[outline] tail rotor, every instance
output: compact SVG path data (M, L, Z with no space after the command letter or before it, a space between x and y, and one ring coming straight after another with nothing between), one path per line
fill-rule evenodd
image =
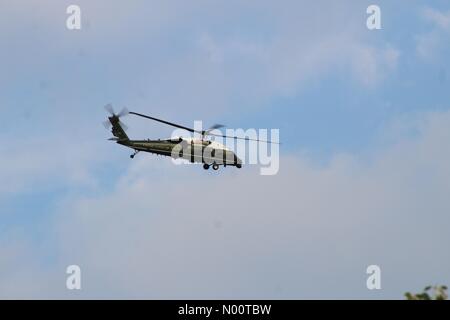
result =
M107 121L103 122L103 124L107 130L108 129L113 125L111 124L116 122L121 126L124 131L125 131L129 128L119 119L121 118L128 115L129 113L128 109L125 107L117 114L115 113L113 108L111 104L108 104L104 106L105 110L111 115L108 119Z

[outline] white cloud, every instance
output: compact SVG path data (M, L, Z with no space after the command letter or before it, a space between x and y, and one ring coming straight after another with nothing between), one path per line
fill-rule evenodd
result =
M423 59L428 61L432 61L436 57L436 53L439 49L441 43L441 39L440 35L436 32L432 32L424 34L418 35L416 39L417 43L416 50L419 56Z
M374 47L370 47L358 45L349 50L348 56L350 61L349 63L357 76L357 79L367 86L374 86L384 79L389 73L395 71L397 67L400 55L400 51L389 46L383 49L379 49Z
M63 289L55 289L67 264L79 264L83 271L83 297L195 298L294 298L317 297L325 298L378 297L401 298L404 291L418 289L429 283L448 283L450 263L447 251L450 202L448 198L450 187L450 149L447 142L450 138L450 112L425 114L418 122L396 124L392 132L399 132L398 127L414 127L418 134L413 137L405 137L373 154L337 154L327 166L317 167L301 156L283 156L279 176L259 176L253 168L238 170L228 169L219 175L211 175L194 168L170 165L170 161L157 162L158 170L154 166L155 162L143 157L136 161L111 194L100 197L73 198L63 202L55 217L55 240L58 245L58 266L48 269L22 271L22 276L37 272L54 285L41 291L44 296L72 297ZM371 263L382 266L382 292L369 292L365 287L365 268ZM14 292L21 297L29 296L26 283L23 288L17 286ZM0 280L9 279L10 273L2 272Z
M58 249L39 248L29 241L23 250L7 239L0 242L0 295L4 297L74 297L64 289L66 265L75 263L83 267L83 297L169 297L173 298L258 297L400 297L403 291L422 287L427 283L448 281L449 260L445 255L447 242L449 173L449 113L438 113L427 117L423 124L412 124L420 132L416 139L404 139L374 155L336 155L328 166L318 168L301 156L283 156L280 175L273 177L261 177L252 169L235 170L229 168L219 175L206 174L200 169L171 166L169 161L157 161L144 156L135 160L111 193L101 197L80 198L69 195L55 213L53 236ZM293 1L283 6L263 1L257 15L252 7L242 6L242 16L236 16L236 3L173 7L173 2L166 4L158 22L143 28L148 10L134 20L134 11L120 12L120 5L108 16L100 4L91 5L90 37L69 38L58 28L49 51L39 51L44 60L69 55L82 47L89 61L101 61L100 67L79 65L78 81L88 74L93 88L73 95L56 96L54 104L65 106L69 96L72 105L79 101L76 121L69 117L70 121L88 127L85 120L95 101L123 90L120 96L129 105L189 115L240 109L244 103L232 104L234 96L242 97L256 104L268 97L294 94L308 83L321 79L334 72L351 75L364 86L374 86L396 68L401 52L385 43L377 47L362 36L366 21L356 14L365 10L348 10L328 2L326 11L323 2L316 4ZM22 140L8 140L0 152L11 156L0 160L0 178L7 183L0 192L22 192L25 186L48 186L48 179L89 187L96 184L90 173L98 157L102 161L113 152L99 151L88 135L74 136L72 130L65 130L57 140L48 136L21 144ZM365 267L374 263L380 264L385 278L381 294L365 290ZM24 64L16 64L8 74L27 76L51 71L37 60L23 58ZM33 263L51 250L58 260L50 265ZM147 33L158 45L140 47ZM48 34L63 19L46 21ZM70 86L61 91L72 93L74 82ZM136 96L137 91L145 92L143 100ZM168 52L175 44L179 50Z
M37 185L50 177L64 181L95 183L88 173L93 167L92 162L99 162L112 155L97 151L100 143L92 143L101 135L91 128L100 124L101 106L111 101L116 105L121 103L138 110L150 110L155 114L182 122L184 118L197 119L200 114L206 121L223 113L259 106L275 96L295 94L309 83L322 79L331 73L353 74L355 80L365 86L373 86L395 69L399 54L397 50L388 46L378 49L363 38L364 23L353 3L335 4L288 1L283 8L271 1L263 1L257 7L236 2L222 2L220 6L202 1L194 5L187 5L182 1L162 1L145 7L146 1L124 6L80 1L85 28L81 34L71 33L65 29L66 1L56 5L53 1L11 1L2 8L11 19L3 20L11 27L1 26L0 30L11 30L9 50L0 53L4 71L0 76L0 83L4 84L0 99L0 109L14 120L5 125L12 133L3 137L1 167L0 178L12 182L7 186L0 187L2 194L17 192ZM47 124L68 123L67 127L58 124L50 135ZM136 122L133 128L145 128L149 133L148 123ZM18 89L30 93L30 101L17 93ZM47 88L36 92L36 86L42 82L48 83ZM24 113L32 113L29 120L18 119ZM15 37L19 39L28 38L31 42L13 41ZM149 36L149 41L145 46L141 40ZM20 137L16 136L18 129L22 132ZM85 55L76 55L81 50Z
M33 137L13 139L14 143L9 142L1 145L0 150L1 155L0 162L0 180L4 182L0 187L0 198L25 193L34 193L37 189L41 192L64 186L81 186L85 188L96 188L97 182L91 173L93 169L106 162L106 156L101 154L99 150L106 149L107 144L100 148L99 142L91 143L87 141L83 142L81 137L69 137L63 132L64 137L44 136L40 138Z
M423 11L423 15L425 19L433 23L440 28L445 30L450 31L450 11L446 12L441 12L432 8L426 7Z
M255 35L249 37L249 31L245 29L239 33L235 32L225 36L221 33L206 32L200 36L199 46L206 60L206 66L224 75L228 90L235 91L234 95L248 96L255 100L278 95L289 95L297 93L310 83L337 73L347 78L347 74L352 74L354 82L363 87L373 87L395 70L400 56L400 51L388 43L374 45L369 38L365 37L365 28L359 25L361 17L356 14L358 10L353 6L338 6L328 3L328 10L318 10L321 3L307 5L297 2L289 2L287 11L275 8L277 4L270 5L266 3L264 8L271 12L271 20L265 20L264 15L257 23L261 30ZM203 72L201 68L196 71Z
M69 87L58 91L70 95L88 73L93 83L100 84L97 95L109 95L114 99L117 91L123 91L120 96L128 104L136 107L168 112L176 106L178 115L197 113L207 116L261 104L275 96L296 94L309 84L337 73L346 79L351 73L356 86L374 86L395 69L394 56L386 60L386 54L399 50L389 47L388 43L375 43L365 33L365 6L350 1L333 4L328 1L286 1L282 7L275 1L260 1L257 6L235 1L210 2L200 1L188 5L183 1L136 2L125 6L103 2L81 1L84 28L78 34L65 30L65 2L57 5L50 1L42 3L35 1L30 4L19 2L5 8L14 17L11 37L22 38L31 34L30 43L12 41L8 52L0 53L5 61L13 61L14 56L20 58L20 62L6 65L7 73L23 75L20 79L43 74L52 82L64 83ZM0 76L0 82L11 83L11 79ZM30 58L30 45L36 48ZM82 91L83 96L91 93ZM55 70L59 74L52 77ZM64 72L68 77L62 78Z
M442 57L440 54L443 48L447 47L448 38L450 30L450 12L441 12L432 8L427 7L422 10L422 15L425 20L430 22L433 26L432 30L425 33L419 34L416 38L417 43L416 48L417 54L423 59L427 61L432 61Z

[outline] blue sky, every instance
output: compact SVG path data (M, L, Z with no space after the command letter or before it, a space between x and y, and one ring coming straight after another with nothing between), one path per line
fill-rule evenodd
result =
M382 13L382 30L368 31L366 9L373 1L257 1L244 4L238 1L133 1L128 4L82 1L76 2L82 9L82 30L68 31L65 26L67 1L1 1L0 35L3 45L0 54L0 109L4 115L0 133L0 177L4 183L0 190L0 297L27 297L252 298L401 298L404 291L420 289L430 283L450 283L450 258L442 244L449 243L448 226L450 159L449 139L450 8L447 1L377 1ZM200 166L175 166L167 159L142 154L130 162L129 151L106 140L111 135L101 126L106 116L103 106L108 103L188 125L199 119L207 124L224 123L233 128L279 128L282 143L279 175L262 178L254 165L239 171L228 168L218 173L204 172ZM138 138L169 137L172 129L128 116L129 136ZM84 289L78 294L64 289L65 267L72 263L82 266ZM365 289L365 268L370 264L379 264L383 271L383 290L375 292Z

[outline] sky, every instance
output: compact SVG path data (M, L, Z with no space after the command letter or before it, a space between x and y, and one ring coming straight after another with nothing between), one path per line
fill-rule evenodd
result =
M450 7L448 1L349 1L234 1L99 1L0 0L0 110L3 114L0 139L0 298L135 299L402 299L405 291L418 291L430 284L450 284L450 232L450 81ZM259 164L205 171L198 165L174 165L170 159L142 153L131 161L130 150L114 144L102 124L108 115L102 107L108 103L190 126L198 119L206 124L223 123L232 128L280 129L280 169L275 176L261 176ZM129 116L124 118L130 138L163 138L171 136L172 128ZM82 273L82 290L66 289L66 267L78 264ZM81 8L81 30L66 29L67 7L74 3ZM381 270L381 290L367 290L366 267L377 264ZM366 8L373 3L381 8L381 30L368 30Z

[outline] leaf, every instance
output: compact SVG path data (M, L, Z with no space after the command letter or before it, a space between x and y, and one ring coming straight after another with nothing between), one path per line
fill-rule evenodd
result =
M404 294L407 300L415 300L415 297L409 292L407 292Z

